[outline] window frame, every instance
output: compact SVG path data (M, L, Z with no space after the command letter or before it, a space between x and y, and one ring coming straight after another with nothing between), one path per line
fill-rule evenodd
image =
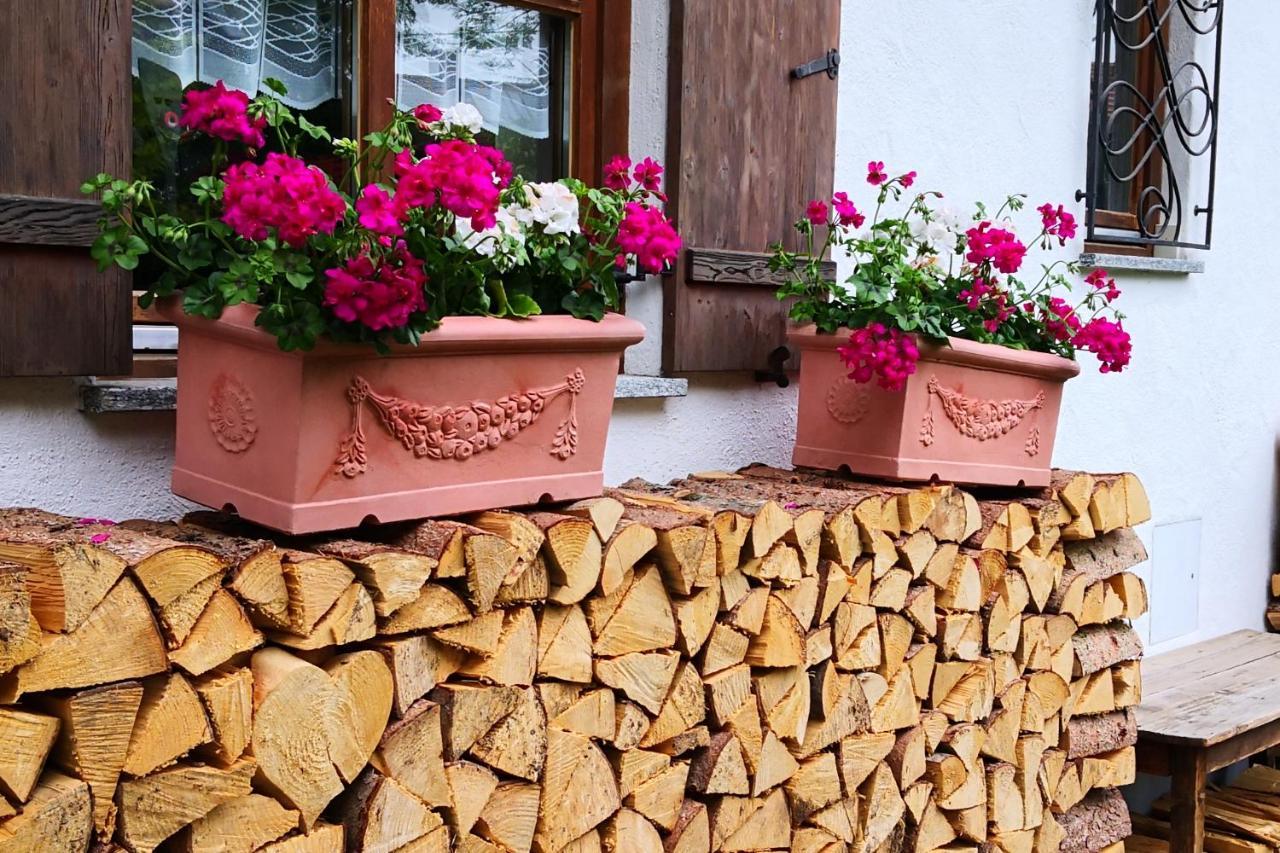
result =
M1085 187L1076 197L1085 202L1085 252L1154 256L1156 247L1208 249L1211 241L1217 145L1217 111L1221 62L1222 0L1215 0L1203 10L1214 15L1207 23L1187 16L1174 0L1139 0L1136 20L1141 30L1130 37L1136 49L1128 47L1118 32L1118 0L1095 0L1096 32L1090 84ZM1121 82L1135 91L1141 103L1124 109L1137 110L1149 105L1149 113L1137 115L1132 157L1147 159L1128 182L1119 181L1109 162L1115 151L1103 136L1108 113L1099 101ZM1164 225L1149 234L1142 221L1145 194L1153 190L1167 204ZM1128 207L1123 210L1096 206L1098 190L1108 180L1127 189ZM1131 76L1109 79L1105 73L1108 50L1129 52L1136 60ZM1206 110L1201 127L1190 131L1182 107L1189 94L1201 96ZM1172 70L1175 11L1184 15L1182 49L1189 59ZM1207 157L1208 181L1200 196L1192 197L1192 167ZM1189 86L1181 73L1190 67L1202 74L1203 86ZM1201 214L1206 216L1198 240L1194 223ZM1206 70L1210 54L1213 66Z
M609 155L626 152L628 144L631 0L497 0L507 5L530 9L563 18L568 25L569 131L568 176L588 181L598 180ZM358 127L362 135L385 125L391 117L391 105L386 100L395 94L396 22L396 0L363 0L357 7L356 38L357 83L355 96Z

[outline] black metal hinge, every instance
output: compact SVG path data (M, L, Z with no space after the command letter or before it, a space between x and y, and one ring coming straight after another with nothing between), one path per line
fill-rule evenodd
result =
M796 79L801 79L825 72L829 78L834 79L838 76L840 61L840 54L838 50L832 49L827 51L825 56L794 68L791 71L791 78Z

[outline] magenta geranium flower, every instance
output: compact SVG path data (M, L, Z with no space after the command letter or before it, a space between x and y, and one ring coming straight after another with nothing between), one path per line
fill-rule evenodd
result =
M260 147L265 144L264 131L267 125L265 117L249 118L247 109L250 99L245 92L227 89L220 79L213 87L202 90L192 90L185 93L179 123L182 127L228 141L240 142L253 147Z

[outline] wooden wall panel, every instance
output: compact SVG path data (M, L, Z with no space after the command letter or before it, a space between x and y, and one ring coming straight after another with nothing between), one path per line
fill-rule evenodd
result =
M785 343L786 306L776 300L774 284L765 276L752 283L735 283L733 275L706 275L716 266L690 260L723 250L761 255L777 240L791 242L792 224L809 198L831 196L834 164L837 81L821 74L795 81L790 69L823 56L839 44L840 1L832 0L672 0L669 139L671 206L686 249L664 288L664 369L670 373L747 370L766 367L770 352Z
M0 3L0 141L0 196L5 197L5 221L0 240L0 375L62 375L127 372L131 358L129 277L117 271L99 275L86 250L85 204L78 188L85 178L101 171L128 174L131 109L130 61L131 7L129 0L46 0L40 3ZM49 222L49 213L67 203L68 223Z

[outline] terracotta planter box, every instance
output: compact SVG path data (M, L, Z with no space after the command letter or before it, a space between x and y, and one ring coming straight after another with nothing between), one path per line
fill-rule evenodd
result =
M856 384L835 349L848 340L848 333L820 334L812 327L793 329L788 338L801 354L799 412L793 462L799 465L893 479L926 481L934 478L964 484L1047 486L1064 382L1080 372L1075 361L1052 355L951 338L949 347L920 343L921 361L903 391L889 392L872 383Z
M173 492L208 506L233 509L250 520L290 533L336 530L371 520L383 522L598 495L603 485L603 459L621 352L644 337L642 325L612 313L600 324L557 315L516 321L477 317L449 317L416 347L398 347L383 357L368 347L322 343L309 353L282 353L273 338L253 325L257 307L237 305L215 322L187 316L172 302L161 309L179 326L177 443L172 481Z

